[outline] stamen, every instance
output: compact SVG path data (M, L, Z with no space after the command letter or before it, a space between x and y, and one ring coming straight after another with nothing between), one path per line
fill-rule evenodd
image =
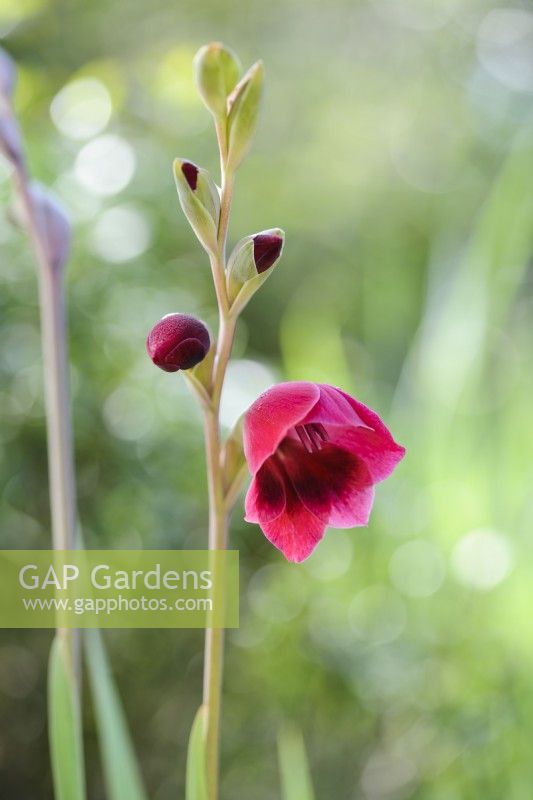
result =
M316 423L311 423L304 425L299 425L295 426L296 432L303 446L308 453L318 452L322 446L328 439L327 433L323 425Z
M310 436L306 425L296 425L295 428L297 434L304 448L307 452L311 453L316 450L315 444Z
M322 424L318 423L313 423L312 426L319 436L324 442L328 441L328 437L327 432L325 428Z
M305 426L308 434L312 441L314 445L316 451L320 450L323 443L327 441L328 437L324 426L318 423L312 423Z

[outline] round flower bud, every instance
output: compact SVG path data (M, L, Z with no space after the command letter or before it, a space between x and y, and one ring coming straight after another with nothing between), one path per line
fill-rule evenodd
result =
M205 358L210 348L210 337L206 326L199 320L192 316L178 313L173 313L165 316L153 327L147 338L147 351L154 364L163 370L169 372L191 369Z

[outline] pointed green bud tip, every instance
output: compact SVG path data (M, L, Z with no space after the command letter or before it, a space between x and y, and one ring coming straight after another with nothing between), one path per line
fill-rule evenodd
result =
M197 53L193 61L195 78L199 92L206 107L216 116L225 116L228 96L233 90L239 79L242 70L240 62L236 55L230 48L219 42L213 42L202 47Z
M228 165L233 169L237 168L249 151L256 129L263 92L264 76L263 62L259 61L250 68L235 87L228 99L228 137L229 141L228 156Z
M176 158L174 162L174 174L179 198L183 211L201 244L210 253L215 250L220 209L220 195L217 187L207 171L188 160Z

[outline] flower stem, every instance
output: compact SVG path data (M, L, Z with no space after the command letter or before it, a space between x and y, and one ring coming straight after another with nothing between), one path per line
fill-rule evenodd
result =
M209 800L216 800L218 795L219 747L219 736L223 664L224 628L206 628L205 642L203 702L207 710L206 721L207 780ZM220 468L220 443L218 415L212 411L205 411L205 432L210 513L209 534L209 549L213 551L226 549L227 541L227 521Z
M225 280L225 254L233 188L233 175L225 170L226 142L225 125L218 121L217 132L221 163L221 206L217 242L217 253L212 256L211 261L219 312L219 329L211 383L211 402L204 410L204 421L209 500L209 551L226 550L228 533L228 512L224 490L221 460L221 440L219 415L222 390L227 367L231 354L235 328L235 320L230 313ZM207 710L206 722L207 780L209 800L217 800L219 779L219 737L224 651L224 628L207 628L205 640L203 702Z
M74 466L66 336L66 318L64 294L64 273L62 268L56 270L49 262L46 247L35 219L35 213L27 182L27 178L23 165L15 167L14 180L22 211L25 226L34 250L38 267L39 296L45 393L52 537L54 551L75 549L76 522ZM57 634L66 640L74 671L76 674L77 650L75 631L70 631L58 625Z

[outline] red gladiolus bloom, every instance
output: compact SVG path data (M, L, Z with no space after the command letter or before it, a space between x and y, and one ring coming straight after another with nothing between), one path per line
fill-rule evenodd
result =
M259 523L266 537L291 561L300 562L309 556L323 536L327 526L345 528L367 524L374 497L374 484L388 477L405 454L404 448L396 443L377 414L341 390L328 385L305 382L289 382L274 386L258 398L246 413L244 428L244 450L253 479L245 500L246 521Z

